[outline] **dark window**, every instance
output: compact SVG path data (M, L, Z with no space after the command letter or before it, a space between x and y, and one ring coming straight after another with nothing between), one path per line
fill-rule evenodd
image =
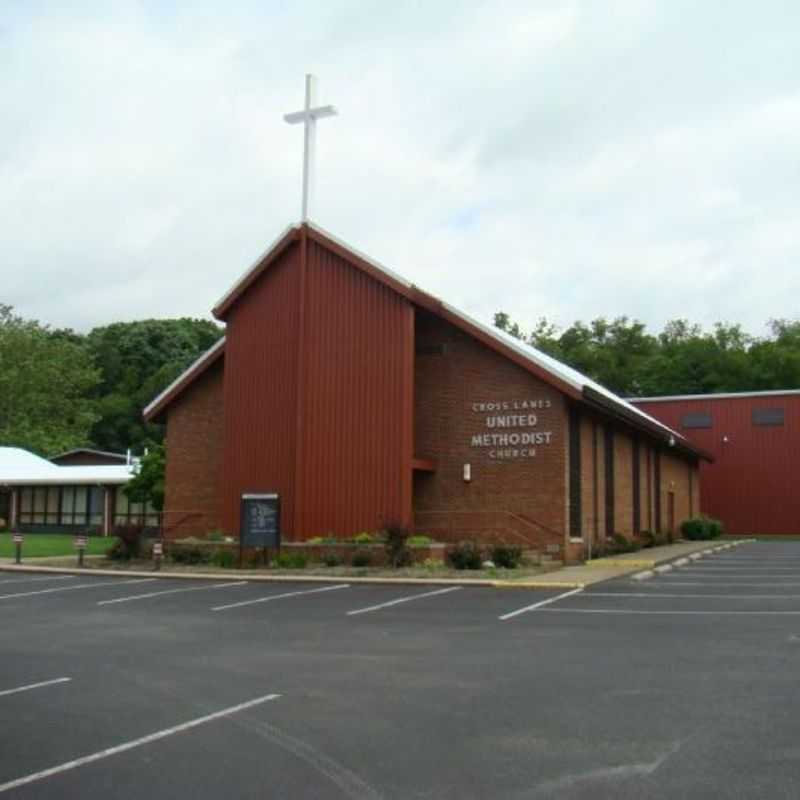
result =
M26 525L73 526L101 525L103 517L103 489L95 486L44 486L42 487L24 487L20 489L20 508L19 523Z
M691 412L682 416L681 421L682 428L687 429L691 429L712 428L712 415L708 412Z
M755 408L752 412L752 420L754 425L763 426L780 426L784 425L784 408Z
M580 416L577 408L571 408L569 414L569 524L570 536L574 538L580 538L582 534L581 515L582 511L581 504L581 452L580 429Z
M605 506L606 536L611 536L614 534L615 516L615 496L614 473L614 433L612 427L606 426L604 432L604 459L605 481Z

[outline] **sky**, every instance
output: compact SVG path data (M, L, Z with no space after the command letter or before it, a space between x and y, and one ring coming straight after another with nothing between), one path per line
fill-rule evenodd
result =
M52 2L0 0L0 299L23 317L82 331L110 322L155 317L208 317L210 309L280 233L301 216L302 128L285 124L282 114L302 108L305 72L319 76L319 103L337 105L339 116L319 122L312 220L423 288L487 323L501 309L528 329L542 316L563 327L577 320L627 315L658 329L669 319L738 323L759 336L770 318L798 319L800 302L800 4L795 0L526 0L522 2L235 2Z

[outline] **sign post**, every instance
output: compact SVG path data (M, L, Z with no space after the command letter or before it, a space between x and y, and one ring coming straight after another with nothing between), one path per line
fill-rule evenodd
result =
M20 565L21 561L22 545L24 536L20 533L13 533L13 540L15 547L15 563Z
M78 567L83 568L84 564L84 555L87 544L87 537L84 535L77 535L74 540L74 545L78 553Z
M279 550L281 534L280 527L280 498L278 494L272 493L263 494L243 494L241 498L240 547L240 567L242 566L243 552L245 548L262 548L265 565L267 561L267 549L273 547Z
M155 571L160 570L163 553L163 543L160 541L154 541L152 548L152 553L154 561L154 567Z

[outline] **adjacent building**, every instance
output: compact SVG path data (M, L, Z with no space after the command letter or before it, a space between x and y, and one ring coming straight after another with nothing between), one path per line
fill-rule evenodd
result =
M645 529L671 531L700 508L699 462L706 455L681 434L572 369L493 328L485 327L312 224L292 225L218 303L212 313L227 326L226 335L145 409L145 419L166 423L167 466L164 529L166 537L221 531L237 535L242 494L263 492L280 494L283 539L303 540L319 535L346 536L398 523L447 541L468 538L514 542L574 560L615 533L632 536Z
M636 407L682 433L689 441L713 455L713 462L701 465L702 511L724 521L728 533L739 535L800 534L800 493L797 486L800 473L800 390L655 397L632 400Z

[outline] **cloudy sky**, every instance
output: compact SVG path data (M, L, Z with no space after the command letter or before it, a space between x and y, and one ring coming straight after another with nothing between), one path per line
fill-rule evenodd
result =
M236 2L51 2L0 0L0 299L25 316L83 331L97 324L148 317L203 316L284 227L299 219L302 131L281 118L302 105L304 72L319 75L319 101L337 105L341 116L319 123L314 221L418 284L485 321L501 308L527 326L543 315L562 325L599 316L629 315L658 328L667 318L739 322L758 335L769 317L797 318L800 308L800 3L794 0L528 0L521 2Z

